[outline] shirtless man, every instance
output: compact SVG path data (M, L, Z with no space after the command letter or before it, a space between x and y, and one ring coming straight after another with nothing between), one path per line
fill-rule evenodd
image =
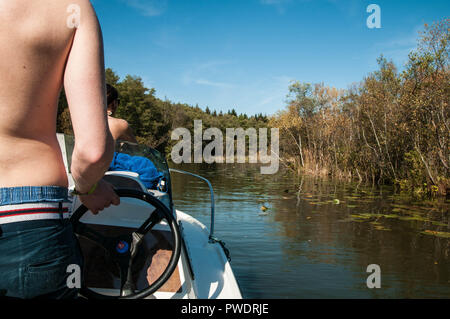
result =
M107 100L108 106L107 110L109 127L114 140L125 141L137 144L137 141L131 128L126 120L120 119L113 117L116 110L119 105L119 98L118 91L112 86L106 83L107 89Z
M58 97L63 84L67 96L76 140L71 163L71 171L77 192L83 195L79 199L95 214L111 204L118 205L119 199L111 185L101 180L113 157L114 146L107 122L103 47L101 31L94 10L88 0L0 0L0 275L0 295L22 298L42 297L55 298L76 297L77 291L66 286L67 266L71 264L80 264L80 254L68 218L67 188L68 182L61 153L56 136L56 119ZM79 12L79 20L76 27L69 23L69 15ZM68 12L69 5L75 5L76 10Z

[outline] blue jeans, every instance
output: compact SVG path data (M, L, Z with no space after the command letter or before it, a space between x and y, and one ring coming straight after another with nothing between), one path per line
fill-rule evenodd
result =
M78 265L82 268L82 258L77 240L73 232L71 224L68 218L63 218L62 208L60 218L31 220L8 223L0 223L0 296L28 299L33 298L49 298L53 299L76 298L78 294L78 289L72 289L67 286L68 273L67 269L69 265ZM24 187L0 188L0 208L4 210L12 205L20 205L26 203L51 203L54 207L56 203L68 202L67 188L52 187ZM9 218L13 213L2 213ZM24 215L32 215L30 212Z

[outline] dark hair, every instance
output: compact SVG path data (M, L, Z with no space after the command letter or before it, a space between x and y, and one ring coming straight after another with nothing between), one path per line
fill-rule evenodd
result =
M119 95L117 89L115 89L112 85L108 84L106 84L106 88L107 104L108 106L113 102L118 99Z

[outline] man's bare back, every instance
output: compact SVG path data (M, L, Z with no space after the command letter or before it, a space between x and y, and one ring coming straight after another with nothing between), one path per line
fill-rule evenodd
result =
M56 119L58 98L62 84L66 86L76 138L86 146L90 135L93 141L101 138L105 139L105 119L102 118L101 107L105 102L100 89L104 82L100 75L102 71L99 59L103 59L103 48L98 40L101 36L95 15L88 0L0 0L0 187L53 185L67 187L67 179L60 149L56 137ZM71 13L68 9L70 4L75 4L80 8L82 27L79 31L68 24L68 19ZM91 125L89 129L83 129L82 125ZM100 127L92 128L93 123ZM84 187L88 187L87 180Z
M68 187L61 155L55 134L57 100L62 83L65 64L75 30L67 27L66 1L52 1L51 7L44 3L50 1L38 1L20 0L16 1L0 0L0 7L0 117L0 187L51 185Z

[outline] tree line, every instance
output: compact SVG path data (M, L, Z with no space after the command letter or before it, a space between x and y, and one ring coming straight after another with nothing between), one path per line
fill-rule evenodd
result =
M172 131L180 127L189 129L193 136L194 128L194 120L202 120L204 129L211 127L219 128L223 133L228 128L254 128L267 127L269 118L262 113L250 116L246 114L238 114L234 108L225 113L213 111L208 107L203 111L198 105L194 106L160 99L155 96L156 90L146 88L140 77L128 75L123 80L109 67L106 71L106 82L114 86L119 91L120 103L114 116L127 120L137 138L139 143L152 147L170 156L171 148L178 142L170 140ZM73 135L73 131L67 101L63 89L59 99L57 125L57 132Z

